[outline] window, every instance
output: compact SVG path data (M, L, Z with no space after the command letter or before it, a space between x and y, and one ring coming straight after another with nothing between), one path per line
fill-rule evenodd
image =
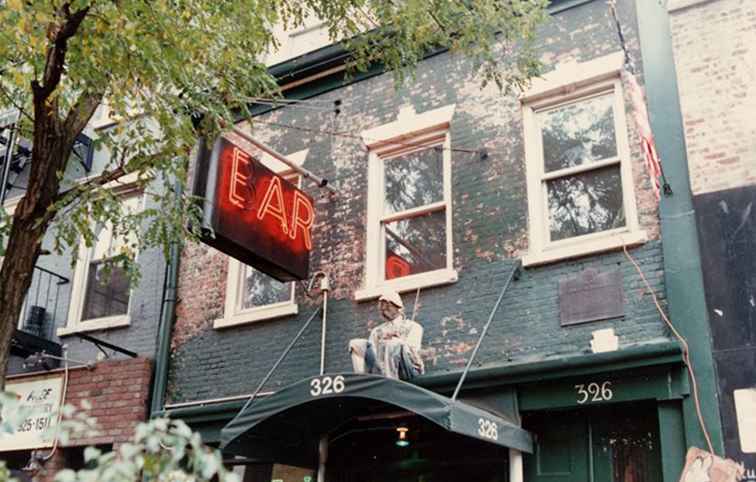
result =
M233 258L229 258L229 266L227 278L224 317L214 321L214 328L222 328L262 320L297 314L298 306L295 300L295 282L282 283L273 278L250 267ZM301 187L301 176L291 171L290 167L270 157L264 157L261 161L267 167L280 175L290 182ZM301 165L305 160L308 150L302 150L286 157L296 164Z
M59 336L77 332L127 326L129 322L129 306L131 298L131 288L128 274L117 262L107 263L123 253L123 250L136 241L133 234L124 234L115 232L111 223L96 227L96 241L93 246L88 248L82 243L74 272L70 307L67 327L58 329ZM122 203L125 210L136 212L142 209L142 193L131 191L123 195Z
M533 265L610 249L645 241L645 233L639 230L635 208L634 192L621 83L617 74L606 78L569 89L571 94L539 95L537 99L524 105L524 127L525 131L530 225L530 252L524 259L524 264Z
M411 108L402 109L396 122L363 132L362 137L369 149L368 184L367 242L365 287L355 293L356 299L368 299L378 295L382 286L388 285L400 291L442 284L456 281L457 273L453 270L451 224L451 164L449 126L454 110L454 105L418 114Z

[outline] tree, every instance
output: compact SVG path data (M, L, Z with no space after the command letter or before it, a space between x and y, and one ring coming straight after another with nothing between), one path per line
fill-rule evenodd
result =
M188 234L186 221L192 214L192 203L171 186L186 182L189 155L199 134L213 136L248 114L250 98L277 96L276 84L261 59L277 45L272 26L298 27L311 15L323 21L332 39L342 39L352 54L348 68L360 70L377 63L392 71L400 84L430 49L445 48L471 56L476 62L484 82L495 81L505 92L523 86L539 67L530 45L538 25L544 19L547 0L260 0L116 0L5 0L0 6L0 107L20 111L19 131L32 145L29 184L11 219L0 219L0 244L7 243L7 253L0 274L0 368L7 364L9 342L47 231L53 230L56 251L63 252L82 241L92 245L95 226L110 222L121 235L131 233L135 241L124 246L118 260L132 269L135 248L165 244ZM103 103L119 123L96 139L97 147L110 152L110 162L100 173L84 182L73 182L65 176L72 165L69 154L76 139ZM151 193L161 208L139 213L124 213L115 193L103 187L130 174L143 186L166 186ZM151 227L143 234L137 228L149 218Z

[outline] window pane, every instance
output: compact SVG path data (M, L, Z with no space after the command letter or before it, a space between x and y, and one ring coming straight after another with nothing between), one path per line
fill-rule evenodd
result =
M291 283L283 283L250 267L244 267L244 282L242 292L241 309L248 309L291 300Z
M614 93L581 101L544 112L539 114L543 139L543 153L545 172L551 172L561 169L594 162L617 156L617 151L613 113Z
M547 181L548 202L550 222L550 234L553 241L602 231L625 226L620 170L619 166L612 166L576 175Z
M129 280L126 272L122 267L110 265L110 269L106 269L104 260L90 263L89 267L82 320L94 319L109 316L126 314L128 309L129 295Z
M384 213L389 214L403 211L443 200L443 155L440 149L431 148L415 152L384 161L385 181L385 192Z
M446 229L445 225L446 215L444 209L428 214L385 224L386 244L385 279L391 279L442 268L446 268Z

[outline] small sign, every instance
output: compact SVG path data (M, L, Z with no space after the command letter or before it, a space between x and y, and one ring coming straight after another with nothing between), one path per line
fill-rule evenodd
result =
M203 145L199 150L194 195L205 199L203 210L203 226L208 233L202 240L213 247L281 281L307 279L312 243L311 231L314 221L314 205L311 197L283 178L274 173L260 162L263 152L273 152L262 144L237 143L226 137L220 137L209 152Z
M23 420L19 420L14 428L15 432L11 434L5 433L0 433L0 451L21 450L51 447L53 443L61 402L62 388L63 383L62 375L48 378L23 381L8 381L6 385L6 391L17 394L20 405L15 409L28 414ZM4 420L12 419L12 414L8 413L9 408L3 407L0 417Z
M562 326L621 317L623 316L622 276L619 271L614 271L599 273L594 269L588 269L584 270L574 278L567 278L559 280L559 293L560 321Z

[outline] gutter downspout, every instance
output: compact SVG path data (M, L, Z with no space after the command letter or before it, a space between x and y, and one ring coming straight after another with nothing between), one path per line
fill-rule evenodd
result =
M170 245L166 283L163 296L160 323L158 329L158 335L155 358L155 372L151 399L150 418L155 417L157 413L163 411L167 386L170 345L175 312L180 256L180 241L174 240ZM182 194L179 186L177 195Z
M715 376L709 320L705 298L700 251L689 177L689 172L671 35L670 19L667 9L656 0L636 0L639 35L642 56L643 74L647 97L650 122L657 141L656 146L662 161L668 181L672 184L674 195L662 197L659 204L664 263L664 279L670 317L689 344L691 362L698 382L702 412L716 452L723 454L723 435L717 400L717 385ZM691 397L686 397L683 401L686 446L706 447Z

